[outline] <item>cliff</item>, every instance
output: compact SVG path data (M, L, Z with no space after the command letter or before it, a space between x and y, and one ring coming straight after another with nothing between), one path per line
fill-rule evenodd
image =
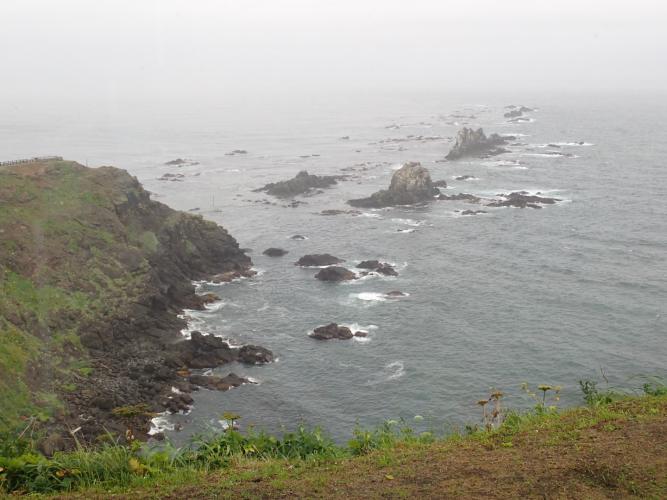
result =
M196 348L178 334L185 324L177 315L184 308L202 308L205 299L196 295L191 281L223 273L223 279L251 275L251 262L228 231L198 216L178 212L150 199L149 193L128 172L112 167L90 169L73 162L52 160L0 168L0 401L0 431L10 429L29 419L41 428L54 450L72 445L68 429L78 429L75 437L86 442L107 431L121 435L131 426L139 435L147 432L150 413L165 410L172 385L193 389L181 375ZM122 409L138 404L134 412Z

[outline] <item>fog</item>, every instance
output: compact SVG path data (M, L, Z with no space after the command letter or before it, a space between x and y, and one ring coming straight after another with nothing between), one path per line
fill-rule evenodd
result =
M659 0L621 1L523 0L459 2L366 0L327 2L307 0L95 0L2 0L0 7L1 103L15 105L64 99L151 99L164 100L266 92L334 92L340 90L384 91L389 90L487 91L491 90L574 91L650 90L667 88L667 3Z

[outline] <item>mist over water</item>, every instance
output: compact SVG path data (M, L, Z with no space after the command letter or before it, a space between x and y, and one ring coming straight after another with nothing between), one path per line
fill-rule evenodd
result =
M348 438L355 424L372 425L389 418L425 416L427 424L438 427L477 419L476 401L492 386L510 393L509 405L527 405L518 388L522 382L564 385L563 404L579 403L578 379L598 377L601 366L612 384L631 385L636 374L664 374L667 290L667 180L664 137L667 108L661 94L466 94L427 92L342 92L329 94L261 94L243 99L124 105L27 107L0 115L0 160L54 153L93 166L112 164L132 172L157 199L175 208L194 211L226 227L243 247L249 247L258 276L222 286L202 285L202 290L220 294L222 303L210 311L192 313L192 327L243 343L260 344L273 350L279 361L265 366L226 365L213 371L223 376L232 371L260 382L223 393L200 390L191 414L173 417L186 427L172 437L180 439L217 422L223 411L239 412L244 423L275 431L301 421L324 427L338 439ZM422 207L367 210L360 216L319 216L323 209L346 209L345 201L386 187L395 169L406 161L421 161L435 179L448 180L447 194L466 193L487 196L521 190L538 192L564 200L541 210L479 207L460 202L441 201ZM321 283L313 278L315 272L292 265L303 254L327 252L345 259L348 268L367 258L396 263L398 278L370 278L347 284ZM351 178L291 209L262 203L272 197L251 191L269 182L291 178L302 168L316 174L354 174ZM442 162L456 133L465 124L518 137L511 153L492 158ZM333 321L369 330L368 339L322 342L307 337L312 328ZM531 123L508 124L502 116L508 103L538 108ZM274 246L290 250L284 258L268 258L260 252ZM407 298L384 300L382 294L394 289L409 293ZM487 215L462 216L454 210L487 209ZM157 180L166 173L183 174L182 182ZM182 167L164 165L177 157L193 161ZM461 174L475 176L474 180L456 181ZM289 239L297 233L309 238L302 241ZM544 155L549 150L573 156ZM226 155L237 148L248 154Z

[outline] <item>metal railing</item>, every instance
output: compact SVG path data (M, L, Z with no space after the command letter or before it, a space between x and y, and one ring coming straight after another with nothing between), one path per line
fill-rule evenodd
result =
M45 156L43 157L37 157L26 159L20 159L0 162L0 166L6 166L22 164L37 162L46 161L61 161L64 159L59 156Z

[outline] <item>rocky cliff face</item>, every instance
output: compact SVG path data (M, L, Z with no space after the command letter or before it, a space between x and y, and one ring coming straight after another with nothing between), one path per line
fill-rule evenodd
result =
M348 201L349 204L356 207L373 208L379 208L398 205L409 205L432 200L434 196L439 195L439 190L433 186L429 171L417 162L410 162L405 164L393 174L389 189L379 191L373 194L369 198L358 199Z
M148 414L169 408L172 385L190 392L187 369L199 364L191 358L198 350L178 333L186 324L176 316L185 307L202 309L205 299L195 294L191 281L219 274L226 276L250 276L251 262L228 231L198 216L183 213L151 200L150 196L128 172L112 167L90 169L72 162L48 161L0 169L0 359L0 399L4 402L0 417L0 429L11 427L21 420L38 414L56 447L67 446L68 433L61 430L80 428L76 438L89 441L108 430L122 435L130 424L138 435L148 430ZM240 354L232 351L229 359L240 360Z
M482 128L475 130L465 127L458 132L455 144L445 158L453 160L468 156L491 156L501 154L508 151L500 147L515 138L501 136L494 133L487 137Z

